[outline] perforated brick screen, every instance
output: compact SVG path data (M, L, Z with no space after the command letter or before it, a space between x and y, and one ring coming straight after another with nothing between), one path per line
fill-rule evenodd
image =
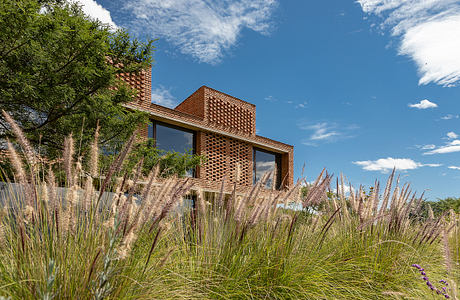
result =
M147 75L148 75L146 71L143 70L137 73L122 73L116 76L121 79L131 86L133 88L137 90L137 98L141 100L143 100L147 98L145 97L150 95L146 95L146 91L148 87Z
M205 133L205 150L208 160L205 165L205 179L213 181L221 181L226 176L227 181L233 183L239 179L238 183L242 185L249 185L252 183L251 154L251 147L247 144L212 133ZM239 164L239 175L237 179L237 170Z
M212 123L229 128L234 129L240 132L248 134L253 134L253 113L249 110L239 105L229 103L220 99L216 98L212 98L208 100L208 119L210 123Z

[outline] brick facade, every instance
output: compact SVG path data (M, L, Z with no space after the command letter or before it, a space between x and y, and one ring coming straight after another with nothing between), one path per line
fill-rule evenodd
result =
M213 190L218 190L223 179L227 184L227 191L235 182L239 191L243 192L253 185L253 149L258 148L281 155L281 179L283 188L293 185L293 146L256 135L256 107L252 104L208 87L202 86L174 109L164 107L151 102L151 69L137 75L123 75L119 77L139 91L137 99L125 106L129 108L143 111L149 114L151 119L192 130L196 132L196 153L207 157L207 162L197 169L195 182L204 189ZM146 127L141 129L141 134L147 138L148 131Z

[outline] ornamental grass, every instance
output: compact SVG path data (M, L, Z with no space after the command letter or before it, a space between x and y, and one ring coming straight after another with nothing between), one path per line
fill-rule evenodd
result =
M447 294L454 299L458 297L459 251L459 219L452 213L436 218L423 219L420 214L420 205L423 197L411 192L409 185L400 185L393 171L384 189L378 183L367 193L362 188L345 193L344 178L335 181L335 192L331 191L332 176L323 171L302 197L299 191L304 182L300 181L293 187L285 191L266 190L264 182L258 183L245 196L234 191L229 197L221 194L211 198L187 179L174 177L163 179L158 168L153 168L147 176L142 176L142 157L132 172L123 174L123 166L135 140L134 134L104 174L98 169L98 133L87 157L78 157L73 136L67 138L64 147L61 173L65 174L65 181L58 181L51 167L39 159L18 127L11 118L7 118L16 135L17 144L8 141L9 157L14 170L14 181L4 185L0 217L0 298L5 299L423 299L437 299ZM445 280L441 295L428 288L419 271L413 264L420 266L434 279ZM298 203L298 210L289 209L287 203L294 198ZM191 195L196 198L193 206L187 205L183 199Z

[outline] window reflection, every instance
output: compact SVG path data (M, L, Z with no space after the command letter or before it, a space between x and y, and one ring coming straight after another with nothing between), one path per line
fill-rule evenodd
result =
M275 183L275 188L279 188L280 183L279 180L280 176L279 163L279 155L274 153L269 152L257 149L254 149L254 184L258 182L263 178L265 174L272 173L266 182L265 187L271 188Z
M156 143L156 147L161 150L167 151L171 151L183 153L189 152L193 150L193 133L174 128L156 124L156 135L155 139Z
M175 152L193 154L195 153L194 142L194 132L171 125L162 124L155 122L151 122L148 127L148 137L155 139L155 144L157 149L167 152ZM194 170L190 170L186 173L188 177L194 177Z

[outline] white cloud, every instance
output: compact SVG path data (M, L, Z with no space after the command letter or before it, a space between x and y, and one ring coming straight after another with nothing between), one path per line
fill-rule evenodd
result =
M312 130L313 132L310 137L310 140L316 141L321 140L331 140L331 139L340 135L340 133L332 129L336 126L329 124L325 122L321 122L323 123L319 123L312 125L302 127L302 129L308 130Z
M82 6L82 9L84 13L94 19L96 19L102 22L103 23L108 25L114 29L117 29L117 25L112 20L110 12L99 4L94 0L74 0L74 2L75 2Z
M430 100L425 99L423 101L422 99L419 103L413 104L408 104L408 106L412 108L422 109L435 108L439 106L435 103L428 101Z
M455 170L460 170L460 166L450 166L447 168Z
M450 131L452 132L448 132L447 135L448 139L456 139L460 136L454 132Z
M456 152L460 152L460 140L453 140L451 141L445 145L424 153L423 154L427 155L438 154L442 154Z
M457 119L460 118L460 116L458 115L446 114L448 115L446 115L440 118L443 120Z
M345 126L339 126L337 123L321 122L313 124L309 123L302 122L298 123L298 127L303 130L309 131L311 132L310 136L306 139L302 141L302 144L309 146L316 146L316 142L334 142L339 140L353 137L351 134L351 132L359 128L355 125Z
M452 86L460 81L460 26L460 2L455 0L357 0L365 13L374 14L384 19L380 27L384 29L390 27L392 35L400 37L399 54L409 56L416 63L420 77L419 84L424 85L430 83L435 83L445 86Z
M371 161L372 160L364 161L356 161L352 163L361 166L364 170L371 171L379 171L385 173L394 169L403 171L416 169L422 167L438 167L442 165L438 164L424 164L420 163L408 158L393 158L390 157L386 158L382 158L377 160Z
M424 145L420 147L422 150L431 150L436 148L437 147L433 144L427 144L429 145Z
M264 99L269 102L277 102L278 100L274 97L270 95L264 98Z
M351 134L351 132L359 128L355 125L347 126L339 126L337 123L321 122L313 124L309 123L301 122L298 123L298 127L303 130L311 132L310 136L302 141L302 144L310 146L316 146L318 142L334 142L339 140L353 137Z
M235 45L242 30L246 28L267 35L271 26L270 19L273 11L277 4L277 0L239 0L235 1L221 0L217 1L197 0L144 0L134 1L126 1L123 7L124 10L130 12L133 16L125 26L140 35L147 34L151 37L163 38L176 47L184 54L191 55L199 61L212 64L217 63L221 60L225 52Z
M173 108L177 105L177 101L176 100L172 95L169 89L165 88L165 87L160 85L160 86L154 89L152 89L152 94L151 98L153 103L160 105L165 106L169 108Z
M296 104L295 107L296 109L300 108L304 109L302 108L306 108L308 103L305 101L302 103Z

